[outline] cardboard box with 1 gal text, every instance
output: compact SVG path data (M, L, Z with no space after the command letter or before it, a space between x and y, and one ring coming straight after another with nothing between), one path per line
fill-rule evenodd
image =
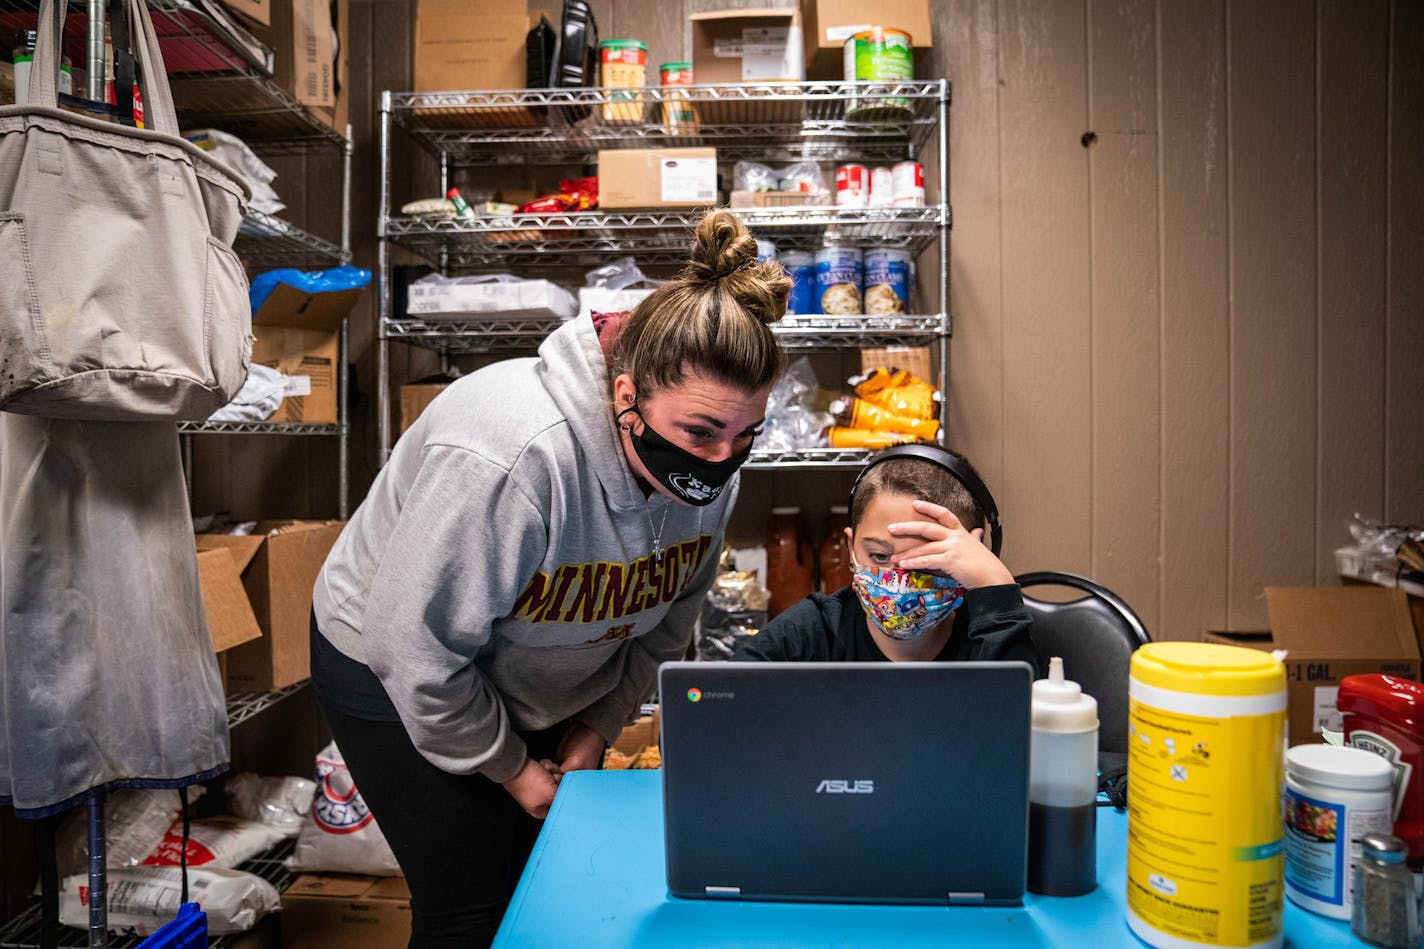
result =
M1422 663L1404 594L1399 590L1362 587L1297 588L1269 587L1265 589L1270 630L1245 632L1208 631L1203 638L1208 642L1270 650L1286 649L1286 665L1290 744L1321 742L1321 728L1340 730L1341 724L1335 703L1340 681L1349 674L1381 673L1417 681Z

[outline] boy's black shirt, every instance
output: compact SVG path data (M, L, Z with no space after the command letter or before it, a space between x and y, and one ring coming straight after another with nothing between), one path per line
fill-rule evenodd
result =
M874 643L863 609L851 588L846 587L830 595L815 593L781 613L754 636L746 639L730 659L734 661L889 661ZM952 634L935 661L996 660L1025 660L1037 666L1031 636L1032 622L1017 584L1005 584L969 590L954 617Z

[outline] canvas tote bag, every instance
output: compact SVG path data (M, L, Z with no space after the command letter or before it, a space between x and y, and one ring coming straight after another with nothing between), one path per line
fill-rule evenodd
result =
M127 0L148 128L132 128L58 109L56 82L67 0L42 0L28 105L0 107L0 410L48 417L109 421L204 419L235 396L246 378L252 344L246 276L231 247L250 194L245 182L223 164L179 137L174 107L155 32L143 0Z

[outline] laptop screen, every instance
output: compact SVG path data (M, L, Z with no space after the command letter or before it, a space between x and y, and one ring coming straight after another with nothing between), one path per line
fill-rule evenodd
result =
M675 662L659 668L668 891L678 897L805 901L1009 905L1022 903L1026 869L1031 666L1022 662L898 663L747 663Z

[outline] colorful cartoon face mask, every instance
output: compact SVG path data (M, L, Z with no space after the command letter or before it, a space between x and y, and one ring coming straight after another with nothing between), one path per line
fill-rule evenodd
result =
M851 559L855 570L851 585L863 607L887 636L897 640L912 640L935 628L962 604L965 590L955 579L929 573L892 568L862 568Z
M644 419L643 433L629 433L636 455L651 474L677 498L692 506L706 506L716 500L729 480L750 456L750 450L719 462L710 462L674 444L655 431ZM617 418L620 422L625 414L638 411L636 405L619 412Z

